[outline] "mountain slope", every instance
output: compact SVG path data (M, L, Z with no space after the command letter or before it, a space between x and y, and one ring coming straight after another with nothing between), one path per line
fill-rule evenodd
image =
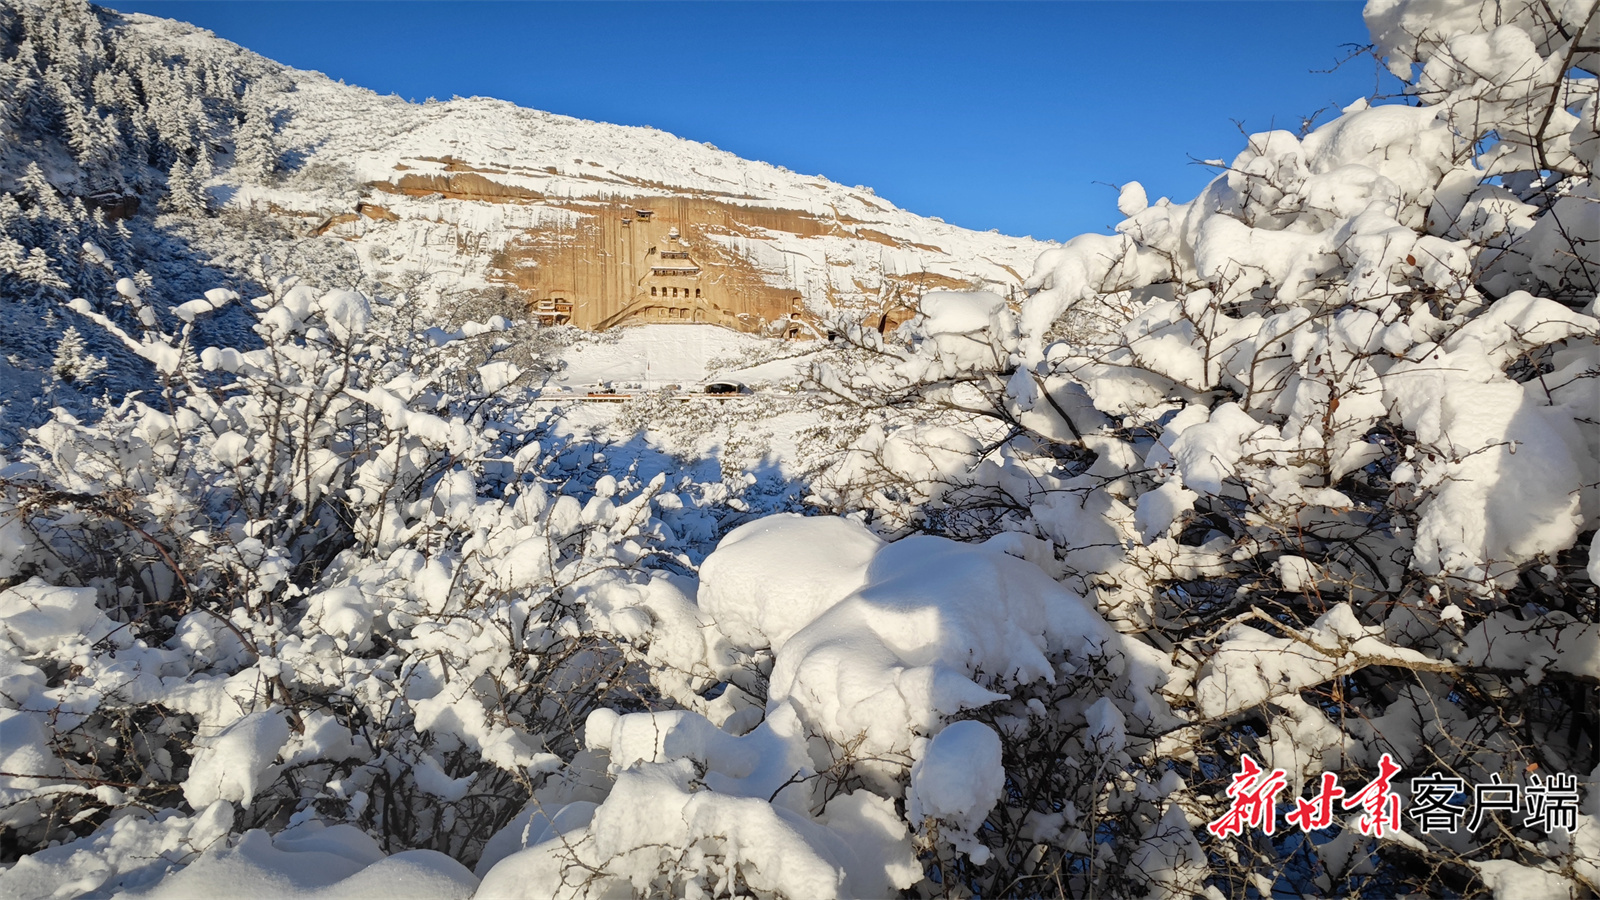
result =
M282 167L314 176L262 183L221 164L206 185L216 208L265 210L298 223L300 229L353 241L370 271L388 280L421 273L450 290L503 284L527 301L576 290L577 323L606 326L628 319L614 314L644 293L644 279L605 264L596 235L624 218L656 232L638 243L671 243L671 230L726 291L730 326L761 330L747 313L776 300L752 318L787 319L794 299L807 318L824 316L833 308L886 311L930 287L972 287L1015 291L1045 245L1031 240L970 231L900 210L863 187L847 188L819 176L804 176L649 128L617 126L558 116L483 98L414 104L335 82L320 74L263 63L261 101L276 109ZM180 47L199 58L247 54L232 45L181 24L143 16L126 16L113 29L131 39ZM615 286L586 286L585 279L633 282ZM583 315L589 301L617 307Z
M883 328L903 321L926 289L982 287L1013 294L1046 244L959 228L899 210L864 188L846 188L649 129L591 123L479 98L417 105L283 66L187 24L73 3L4 0L0 12L0 291L11 301L0 310L0 433L41 422L51 405L84 410L94 397L153 387L150 368L124 344L95 332L66 342L88 364L58 358L71 321L59 311L73 297L85 297L135 337L153 326L179 327L171 309L218 285L252 297L306 279L404 299L411 313L446 324L499 312L515 320L600 328L636 322L708 322L755 334L814 338L837 313ZM250 341L248 316L230 309L194 325L196 344ZM136 296L114 289L122 277L136 281Z

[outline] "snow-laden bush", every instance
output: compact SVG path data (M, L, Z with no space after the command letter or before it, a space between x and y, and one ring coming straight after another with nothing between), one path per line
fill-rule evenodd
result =
M1052 745L1061 776L1126 764L1127 717L1154 731L1178 724L1152 690L1165 676L1159 653L1118 634L1086 604L1024 559L1025 544L1008 535L978 546L926 535L885 544L860 525L837 519L772 516L729 533L701 568L697 629L714 623L720 641L696 668L730 684L720 697L678 712L591 713L584 728L587 747L602 753L615 782L601 801L530 809L528 824L516 825L527 848L488 871L481 890L488 896L609 896L614 890L696 896L752 891L796 897L885 896L923 881L925 861L955 868L984 865L993 855L982 835L988 817L1010 812L1003 746ZM1080 823L1055 814L1029 823L1080 843L1092 840ZM1061 786L1041 773L1039 789Z
M1395 73L1412 79L1417 106L1355 104L1310 134L1260 133L1193 202L1147 201L1137 184L1124 189L1116 235L1081 237L1042 257L1017 323L997 297L935 295L897 337L842 328L857 349L818 367L813 380L873 423L833 472L825 492L839 508L865 509L894 532L933 531L970 540L1019 534L1051 548L1029 556L1092 602L1121 632L1164 657L1162 695L1185 725L1166 732L1128 716L1128 741L1143 744L1120 769L1097 771L1090 806L1064 804L1068 790L1036 791L1021 745L1006 744L1008 793L1022 809L991 816L980 835L996 853L983 868L939 871L985 893L1050 889L1016 880L1021 872L1073 894L1297 891L1507 890L1518 882L1572 892L1600 886L1595 688L1599 682L1600 434L1596 403L1600 350L1596 100L1593 4L1398 2L1371 2L1366 15ZM1331 770L1353 791L1389 752L1404 768L1398 791L1425 772L1526 783L1531 772L1572 772L1590 800L1573 832L1488 823L1474 834L1387 835L1371 856L1353 826L1326 844L1259 834L1223 842L1191 829L1228 808L1223 791L1245 752L1287 772L1292 794ZM1068 824L1095 822L1104 844L1075 845L1023 825L1026 815L1065 815Z
M111 889L147 882L206 848L256 858L220 835L324 820L362 825L389 851L424 848L473 863L490 835L542 784L546 801L591 790L580 776L547 777L575 755L586 714L600 702L626 707L656 702L655 680L677 692L691 673L672 670L672 648L645 640L654 620L694 615L669 575L644 566L654 553L678 546L668 521L702 531L697 486L606 473L495 394L518 376L506 361L481 362L507 324L500 319L443 336L410 329L395 308L351 291L289 286L252 301L260 347L191 349L191 329L130 335L82 300L73 308L150 361L169 386L159 408L134 395L87 423L61 410L4 464L0 548L0 652L5 743L0 821L13 847L69 840L59 852L34 852L3 875L24 896L62 876ZM71 863L94 827L114 851L88 875ZM177 308L185 323L238 299L221 290ZM421 860L440 872L461 864Z

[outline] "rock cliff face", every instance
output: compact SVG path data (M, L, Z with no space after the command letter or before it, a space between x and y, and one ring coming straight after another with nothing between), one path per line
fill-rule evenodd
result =
M742 331L798 338L816 335L816 305L806 301L820 292L824 307L863 307L892 319L907 309L922 290L943 287L965 288L976 281L1007 291L1015 284L927 271L883 275L880 261L876 280L851 279L847 285L806 283L805 264L773 253L776 241L830 236L845 242L869 241L900 251L903 243L837 219L789 209L743 205L733 200L695 196L639 196L558 205L577 216L571 228L535 229L513 235L489 261L488 277L519 289L543 323L570 323L586 328L604 328L636 322L702 321ZM831 264L846 270L856 267L850 255Z
M1015 295L1046 243L959 228L898 209L863 187L847 188L819 176L803 176L649 128L616 126L543 113L483 98L414 104L331 81L321 74L279 67L270 100L278 110L278 144L291 168L290 176L254 183L220 168L210 187L219 204L273 214L304 232L350 241L375 275L441 291L502 288L514 293L538 320L596 329L641 322L682 321L714 323L746 332L792 337L820 335L820 321L834 310L851 310L892 325L926 289L979 287ZM133 15L126 28L179 29L178 24Z
M631 322L707 322L746 331L806 330L803 296L784 272L764 272L741 246L765 230L804 233L820 224L801 212L745 209L721 201L692 197L634 197L623 200L565 204L561 207L578 215L574 228L529 232L514 236L490 262L490 276L515 286L532 300L535 313L544 323L570 322L584 328L604 328ZM769 223L765 229L748 221L756 217Z

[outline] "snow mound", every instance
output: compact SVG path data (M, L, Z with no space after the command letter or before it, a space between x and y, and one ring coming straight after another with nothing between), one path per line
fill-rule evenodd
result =
M942 820L953 829L957 847L970 853L974 862L981 865L989 856L988 850L971 837L1003 795L1005 781L1000 737L990 727L974 721L959 721L949 725L928 741L912 767L907 795L908 818L915 823L928 818Z
M231 724L214 736L202 735L196 739L196 749L188 780L184 784L184 795L192 807L199 809L217 800L238 801L248 809L258 787L270 782L273 761L290 738L290 725L282 712L274 710L252 713Z
M465 900L473 895L478 881L462 864L436 851L412 850L386 856L373 839L349 824L324 827L307 825L272 836L261 830L248 831L228 846L215 845L195 861L145 892L129 894L151 900L201 900L223 896L254 900L389 900L396 897L425 897L437 900Z
M741 526L728 534L701 566L698 606L730 640L746 648L779 650L794 634L865 583L868 565L884 542L858 523L837 518L790 515L769 516Z

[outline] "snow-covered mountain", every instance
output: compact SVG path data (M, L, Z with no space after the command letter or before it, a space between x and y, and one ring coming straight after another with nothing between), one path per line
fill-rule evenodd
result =
M10 399L0 430L38 421L51 404L77 406L109 385L114 393L148 384L128 377L140 367L117 342L90 334L84 353L125 362L87 380L53 377L65 322L55 312L71 297L86 297L128 327L173 321L170 309L217 285L257 295L283 280L310 277L404 300L414 313L447 325L496 312L530 325L570 323L592 330L639 323L706 322L761 336L821 337L840 314L882 328L902 323L928 289L989 289L1014 298L1046 243L960 228L898 209L871 192L753 161L653 129L617 126L543 113L484 98L415 104L281 65L186 23L81 5L15 0L0 6L0 30L11 46L0 77L0 192L0 289L29 303L0 311L0 391ZM228 313L196 327L211 335L237 334L246 320ZM112 289L121 276L140 283L137 300Z
M422 276L432 290L457 291L504 285L527 302L560 296L576 305L573 321L591 327L652 318L635 300L650 297L646 259L635 276L626 254L600 252L607 233L624 224L655 232L636 241L642 258L654 244L689 252L727 297L724 322L706 305L700 318L754 332L796 310L817 319L837 308L884 313L933 288L979 288L1016 292L1046 243L965 229L903 211L861 186L851 188L736 155L651 128L617 126L546 113L483 97L417 104L277 64L185 23L136 14L106 17L108 41L181 54L195 65L237 72L253 107L273 117L276 172L264 172L239 133L209 135L210 177L199 177L211 214L242 210L292 223L295 231L349 240L372 275L386 281Z
M645 242L690 252L699 266L721 265L728 279L752 275L730 298L739 313L760 302L765 289L802 299L804 310L821 315L834 307L881 311L929 288L978 288L1015 292L1046 244L992 233L975 232L905 212L862 187L851 188L739 156L653 129L610 125L544 113L485 98L414 104L334 82L319 74L284 69L287 87L272 98L282 106L282 147L310 167L321 165L348 171L357 188L339 195L329 191L255 185L215 190L225 205L300 217L315 231L353 240L372 269L391 278L405 272L446 272L456 285L510 284L533 300L578 291L576 319L583 325L613 324L624 306L644 293L646 275L627 277L628 253L606 253L614 232L656 230ZM175 24L137 17L128 28L166 32ZM610 298L595 280L621 281ZM583 314L585 301L606 305L603 313Z

